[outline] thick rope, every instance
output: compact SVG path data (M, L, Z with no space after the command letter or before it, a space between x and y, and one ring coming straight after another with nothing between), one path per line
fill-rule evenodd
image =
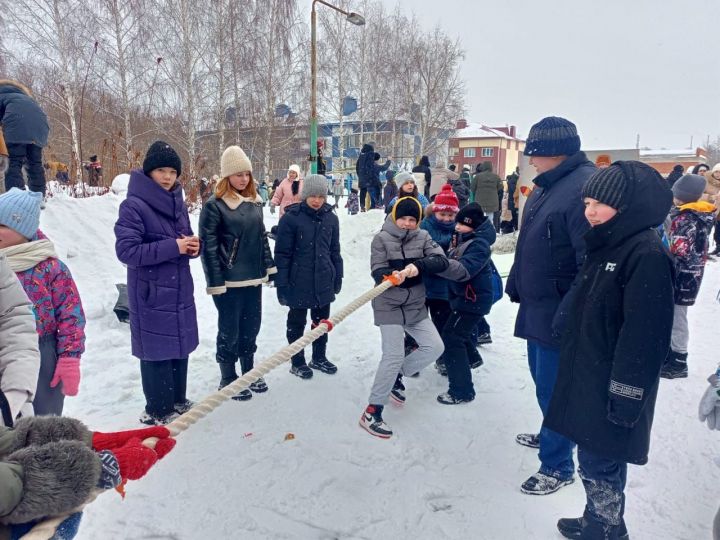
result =
M388 276L383 282L365 293L344 307L327 321L321 321L319 325L294 342L280 350L227 386L197 403L188 411L167 425L173 437L178 435L219 407L223 403L271 371L289 360L295 355L323 335L329 332L332 327L336 326L351 314L365 304L378 296L397 283L392 277ZM28 532L20 540L50 540L55 534L60 524L71 514L82 511L87 505L94 501L104 490L96 490L82 506L64 515L49 518L37 524ZM148 438L143 441L143 445L154 448L158 438Z

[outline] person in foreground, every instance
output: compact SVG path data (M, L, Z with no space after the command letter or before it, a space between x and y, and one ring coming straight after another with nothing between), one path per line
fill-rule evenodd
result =
M672 203L672 194L666 183L654 169L639 162L630 161L616 163L593 174L582 190L586 217L592 227L585 235L586 259L573 285L565 330L562 336L559 371L544 426L577 443L579 468L587 499L583 517L559 520L557 527L564 537L586 540L620 540L629 538L624 518L627 463L643 465L648 462L649 443L661 367L669 349L673 318L673 263L654 228L662 223ZM562 325L562 321L554 320L553 325Z

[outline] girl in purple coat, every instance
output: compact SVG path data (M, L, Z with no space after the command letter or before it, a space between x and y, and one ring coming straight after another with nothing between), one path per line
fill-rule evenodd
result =
M128 268L128 293L133 355L140 359L142 383L146 401L145 411L139 421L152 425L166 424L193 406L186 396L188 355L198 346L198 332L189 259L199 255L199 239L193 235L181 187L177 180L181 170L181 162L177 153L166 142L156 141L148 150L142 169L132 171L126 200L120 205L119 218L115 226L117 256Z

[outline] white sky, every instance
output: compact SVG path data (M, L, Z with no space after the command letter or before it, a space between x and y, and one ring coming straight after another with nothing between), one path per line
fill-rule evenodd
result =
M523 137L535 121L547 115L564 116L577 124L584 148L634 148L639 133L641 146L676 148L689 147L692 135L693 146L704 145L708 135L714 140L720 133L720 0L381 0L390 11L398 3L407 14L414 12L426 30L438 24L451 36L460 36L467 54L463 69L467 87L468 120L493 125L516 124Z

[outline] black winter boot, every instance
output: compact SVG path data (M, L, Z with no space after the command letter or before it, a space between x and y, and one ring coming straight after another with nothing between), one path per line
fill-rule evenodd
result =
M660 377L668 379L687 378L688 374L687 359L689 353L678 353L672 350L670 350L661 370Z
M221 379L218 390L220 390L237 380L238 376L236 371L234 362L218 362L221 373ZM243 389L231 398L234 400L239 401L245 401L252 398L252 393L247 389Z
M582 536L583 532L583 528L585 521L584 516L579 518L563 518L558 521L557 526L558 530L565 538L574 539L580 539L587 538ZM629 540L628 532L623 518L617 530L617 534L616 538L619 540Z

